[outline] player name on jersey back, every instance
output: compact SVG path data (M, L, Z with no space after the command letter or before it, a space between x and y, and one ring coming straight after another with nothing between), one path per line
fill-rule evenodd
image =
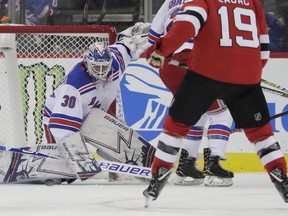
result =
M245 0L217 0L221 3L228 4L226 3L232 4L236 4L248 6L251 4Z

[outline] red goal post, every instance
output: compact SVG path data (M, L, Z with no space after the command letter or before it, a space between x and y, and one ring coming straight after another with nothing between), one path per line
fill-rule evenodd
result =
M108 44L114 43L116 39L116 31L113 27L101 25L99 26L20 26L10 25L8 26L0 26L0 131L0 144L9 147L15 147L32 146L36 144L45 143L42 120L42 110L46 97L52 92L62 79L74 66L78 62L82 60L84 50L93 42L98 41L104 41Z

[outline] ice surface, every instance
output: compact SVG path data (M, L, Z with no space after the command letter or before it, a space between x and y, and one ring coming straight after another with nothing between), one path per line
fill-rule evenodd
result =
M266 173L260 173L238 174L236 172L233 186L224 188L210 188L202 185L198 186L176 186L169 184L164 188L158 200L151 202L149 209L144 209L144 199L142 192L147 186L146 184L122 185L114 185L100 184L94 180L87 181L83 183L77 182L70 185L66 184L62 185L49 186L41 185L0 185L0 216L91 216L140 216L144 215L155 216L168 216L172 215L183 216L187 215L192 216L288 216L288 203L284 202L270 181Z

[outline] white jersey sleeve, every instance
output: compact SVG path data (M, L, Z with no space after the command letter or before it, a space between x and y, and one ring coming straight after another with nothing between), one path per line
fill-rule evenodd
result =
M148 41L150 45L153 45L155 41L163 35L166 34L166 30L167 20L169 23L168 16L169 4L170 0L166 0L162 5L158 11L153 19L148 35Z
M166 34L172 26L175 20L175 17L182 6L184 4L185 0L180 1L170 0L166 0L158 11L153 20L152 23L148 36L148 40L150 45L153 45L156 40ZM190 39L181 46L174 53L178 53L185 49L191 49L193 48L194 40Z
M118 62L119 66L120 74L124 74L123 73L127 66L130 61L131 61L132 57L130 53L130 49L125 46L121 44L112 44L114 45L110 45L109 48L112 52L113 54L113 58ZM115 65L113 66L115 67ZM115 68L113 69L115 70Z

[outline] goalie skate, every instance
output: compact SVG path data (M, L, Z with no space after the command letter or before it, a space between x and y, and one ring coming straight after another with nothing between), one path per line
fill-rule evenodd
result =
M143 194L145 198L145 205L146 209L148 207L151 200L156 200L160 194L168 179L171 174L171 171L163 167L160 167L157 174L152 176L148 188L143 191Z
M48 179L44 181L44 183L47 187L48 186L58 185L62 183L62 180L60 179Z

